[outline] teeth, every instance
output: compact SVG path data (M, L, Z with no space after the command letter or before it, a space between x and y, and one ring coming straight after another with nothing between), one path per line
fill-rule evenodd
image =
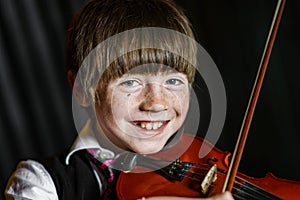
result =
M164 122L143 122L139 123L136 123L136 125L138 125L142 128L148 130L156 130L163 126L164 124Z
M153 131L154 130L158 129L158 123L154 123L152 127Z
M146 129L148 130L152 130L153 127L152 124L148 123L146 125Z

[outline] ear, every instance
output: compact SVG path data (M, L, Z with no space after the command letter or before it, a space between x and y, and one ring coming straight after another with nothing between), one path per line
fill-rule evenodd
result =
M88 101L84 99L82 95L83 94L83 90L81 86L78 84L75 85L75 83L77 72L74 70L68 70L67 73L67 77L69 85L72 90L73 96L75 98L79 105L83 106L84 107L88 107L90 106L90 102L86 102Z
M67 73L67 77L69 85L73 91L73 89L76 77L76 72L73 70L68 70Z

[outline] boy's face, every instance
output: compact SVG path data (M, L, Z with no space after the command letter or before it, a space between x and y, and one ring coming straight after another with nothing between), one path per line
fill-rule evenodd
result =
M182 125L188 111L189 103L189 84L185 75L181 73L172 71L174 72L159 72L155 74L150 74L128 73L117 79L110 82L106 88L106 92L100 91L100 95L106 95L100 103L96 102L95 108L99 125L106 136L116 145L126 150L131 150L138 153L145 154L154 153L159 151L163 148L167 141Z

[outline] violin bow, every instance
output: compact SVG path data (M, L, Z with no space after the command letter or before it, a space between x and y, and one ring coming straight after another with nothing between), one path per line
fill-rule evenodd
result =
M239 165L242 155L247 138L250 126L254 113L257 102L262 85L270 57L273 46L278 29L283 12L286 0L278 0L275 12L269 32L268 36L258 70L247 107L242 124L238 137L234 152L233 153L232 158L224 184L223 188L223 192L227 191L231 192L233 187L235 178L238 170Z

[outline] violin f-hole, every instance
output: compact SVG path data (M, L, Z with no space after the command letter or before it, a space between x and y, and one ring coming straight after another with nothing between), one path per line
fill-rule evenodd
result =
M218 165L216 164L218 161L218 159L214 157L211 157L207 159L206 162L209 166ZM224 174L227 174L227 171L219 168L217 166L217 171L218 171ZM210 163L213 162L215 163Z

